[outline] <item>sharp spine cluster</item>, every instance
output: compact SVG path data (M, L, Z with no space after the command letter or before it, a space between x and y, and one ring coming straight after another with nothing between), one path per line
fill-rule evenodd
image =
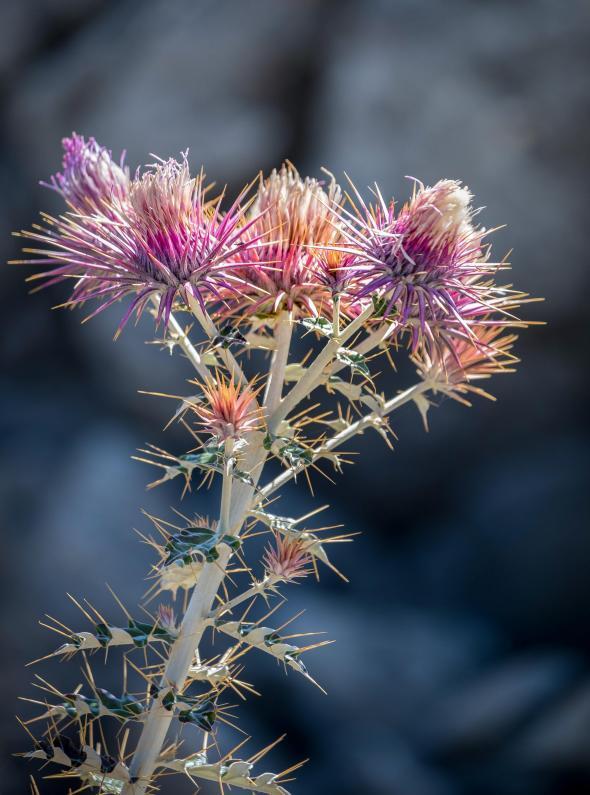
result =
M176 606L162 603L148 620L138 621L123 608L127 624L110 623L90 605L77 603L92 629L72 630L54 619L49 626L62 636L62 645L48 656L67 657L120 647L125 651L125 687L120 698L96 686L89 666L85 675L92 692L63 694L41 679L46 699L40 703L49 728L26 757L55 763L65 779L77 778L84 790L121 795L140 795L157 790L171 772L272 795L288 795L284 785L297 765L279 774L252 774L252 767L271 747L246 760L235 757L236 747L215 760L217 724L228 721L228 706L220 701L223 693L257 694L251 685L240 680L240 658L250 649L261 650L316 684L300 656L331 641L324 640L301 646L290 641L312 633L286 634L265 624L280 602L256 619L250 618L261 598L268 603L280 594L279 587L315 572L323 565L342 577L327 555L327 545L351 540L351 535L308 526L314 513L294 519L267 511L280 487L328 461L337 473L347 458L339 449L355 435L374 428L390 443L389 415L406 403L415 403L425 422L437 395L467 403L469 394L489 395L475 381L514 370L514 329L528 325L514 314L528 296L494 281L507 264L490 262L489 232L477 224L470 191L455 180L442 180L429 188L416 181L411 199L399 209L375 186L368 202L352 183L345 193L328 171L324 180L302 178L290 162L245 187L226 209L223 191L215 196L202 171L191 177L187 152L178 160L158 160L131 177L126 165L94 140L74 134L64 141L63 169L45 184L65 199L67 211L20 235L32 243L23 262L39 269L30 279L44 287L74 280L67 306L94 304L91 315L127 298L118 334L133 314L151 313L162 332L156 342L172 353L179 348L196 371L191 396L170 396L182 401L172 420L181 421L192 438L189 451L175 455L150 444L137 458L164 471L152 486L182 475L185 493L200 482L222 481L219 517L214 521L181 515L173 522L149 516L155 535L143 536L156 553L146 604L168 592ZM417 370L419 381L390 398L380 392L372 358L409 356ZM183 758L177 741L164 746L172 722L201 733L196 750ZM108 753L94 726L112 718L125 726L116 754ZM250 537L262 532L272 535L261 560L258 580L246 556ZM210 660L201 659L200 640L207 631L227 648ZM290 361L293 338L310 348L301 361ZM281 470L264 483L263 470L272 458ZM128 666L141 684L136 694L127 691ZM248 573L250 583L237 593L234 575ZM131 660L136 650L145 657L143 668ZM201 329L201 342L191 339L193 325ZM192 746L198 738L186 732L184 742ZM178 314L191 315L185 327Z

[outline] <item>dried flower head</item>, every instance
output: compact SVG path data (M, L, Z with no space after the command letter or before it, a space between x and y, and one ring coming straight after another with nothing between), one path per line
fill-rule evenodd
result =
M514 372L518 359L510 352L517 338L516 334L506 333L504 326L488 325L473 328L476 340L456 338L451 345L442 351L430 351L424 347L414 357L420 376L432 385L433 391L438 391L466 403L460 396L468 392L492 399L491 395L482 389L473 385L474 381L485 379L497 374Z
M276 312L282 309L317 315L321 304L330 297L318 275L321 271L317 264L317 254L340 240L336 211L340 204L342 196L340 188L330 174L328 184L309 177L302 179L292 163L285 163L279 171L274 170L266 180L261 179L256 197L248 216L253 222L250 234L262 243L250 253L250 263L244 278L264 294L250 304L249 312Z
M268 575L285 580L291 580L307 576L312 570L311 565L312 559L303 542L297 538L292 538L275 533L273 544L266 547L263 558L263 562Z
M38 257L24 262L51 267L30 278L46 285L74 278L75 286L68 305L79 305L91 300L100 302L94 314L127 295L134 295L118 329L123 327L133 312L140 313L152 296L159 296L158 322L162 319L167 324L174 300L179 297L188 303L190 296L201 304L216 299L220 289L227 291L236 290L236 269L246 251L257 246L257 236L245 237L256 218L245 223L244 190L225 214L220 210L223 195L208 201L204 173L192 179L185 154L180 162L172 159L154 164L130 183L126 202L117 208L117 219L99 208L86 216L69 212L56 219L47 219L50 228L23 232L22 236L40 243L42 248L24 249ZM66 191L66 177L60 192Z
M218 373L215 379L201 385L203 399L190 405L199 418L199 425L207 432L220 440L239 437L251 431L261 428L263 424L263 419L261 411L258 407L256 399L259 390L253 388L247 384L236 383L232 378L225 378Z

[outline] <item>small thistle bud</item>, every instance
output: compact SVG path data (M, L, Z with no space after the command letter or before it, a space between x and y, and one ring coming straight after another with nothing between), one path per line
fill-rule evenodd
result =
M157 611L157 617L158 625L163 629L168 631L173 637L177 632L177 627L175 614L174 610L170 605L160 604Z
M254 390L248 385L237 384L230 378L226 379L219 374L216 381L212 380L202 386L203 399L199 403L191 404L193 409L200 419L200 426L207 432L221 441L232 438L236 439L251 431L261 428L263 424L262 414L256 403L256 397L259 390Z
M298 539L293 539L274 534L274 544L266 547L263 558L263 562L268 575L287 581L307 576L311 571L311 557L303 543Z

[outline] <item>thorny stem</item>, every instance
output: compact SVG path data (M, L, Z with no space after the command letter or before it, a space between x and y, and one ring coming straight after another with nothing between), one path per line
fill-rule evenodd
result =
M160 684L162 691L152 706L143 728L130 768L130 774L136 781L125 786L122 795L145 795L157 764L157 760L173 717L173 711L165 709L161 703L167 687L182 690L205 629L218 591L224 578L231 551L226 545L221 545L220 556L214 563L206 564L192 595L181 625L179 636L172 647L165 671ZM233 451L233 444L226 443L226 466L222 490L219 531L226 532L231 529L235 535L239 534L255 489L243 483L234 483L227 463ZM246 465L252 473L253 480L257 485L267 453L256 436L247 449ZM194 312L209 336L215 329L207 326L207 318L200 311L200 317ZM290 340L290 333L284 354L286 363Z
M190 340L188 336L172 312L170 313L169 320L169 334L172 330L172 335L173 342L177 343L181 348L202 379L206 381L210 376L210 372L207 366L202 360L200 355ZM157 296L153 300L156 311L159 307L159 300Z
M182 622L179 635L172 647L160 685L162 689L158 697L154 700L144 725L130 768L130 773L133 783L126 784L121 795L145 795L153 775L159 755L174 714L173 710L167 710L162 704L162 700L168 690L181 691L184 686L199 643L207 624L207 619L218 590L222 582L231 551L227 546L221 545L219 560L205 566L194 589Z
M226 613L232 611L235 607L251 598L263 594L281 582L281 578L274 575L267 575L260 581L255 583L245 591L237 596L221 605L217 610L212 612L210 618L217 618Z
M189 293L188 296L188 304L193 314L202 327L211 342L219 333L218 329L208 313L204 311L197 300ZM241 367L231 351L227 348L220 347L216 353L222 361L233 378L237 378L243 385L248 382L243 372Z
M229 548L222 544L219 560L205 566L194 590L180 628L179 636L172 646L164 674L160 683L161 692L152 705L130 767L131 777L138 780L125 786L122 795L145 795L173 717L173 710L167 710L161 705L168 688L182 691L204 631L211 619L213 606L231 554ZM279 377L269 381L264 408L268 411L271 401L276 405L271 418L276 427L289 412L321 382L324 369L336 355L338 348L355 334L372 312L372 306L348 325L340 336L329 341L302 380L280 401L292 330L290 319L278 322L275 329L276 347L270 372L276 367ZM231 476L233 440L226 441L225 450L226 464L222 489L219 530L238 534L251 505L267 454L259 439L255 437L247 449L246 465L252 474L255 486L234 482ZM333 437L315 452L314 461L328 454L353 436L376 424L383 417L429 388L427 383L422 381L384 404L381 411L368 414ZM265 486L257 496L265 498L297 474L297 470L289 469ZM264 580L221 608L224 613L270 586ZM193 310L208 335L212 336L216 330L209 325L207 316L197 312ZM226 359L226 367L232 363Z
M264 399L264 404L267 415L272 416L280 402L284 383L285 369L287 364L292 334L292 321L289 312L283 311L277 318L274 331L274 335L276 344L268 374Z
M269 431L274 434L282 422L294 408L322 382L324 370L335 357L340 347L358 331L362 328L365 321L370 317L374 310L373 306L369 306L343 330L342 334L329 340L298 383L294 385L281 402L269 420Z
M334 296L333 303L333 329L335 337L339 336L340 327L341 307L341 296L338 294Z
M253 434L248 443L244 458L244 467L253 479L254 485L250 486L240 482L234 485L231 514L230 531L233 533L240 528L249 508L267 456L267 452L262 443L262 433L257 435ZM283 335L284 350L281 354L281 361L284 357L285 365L288 359L292 333L292 324L289 333L288 341L285 330L282 325L274 330L276 347L279 347L278 334ZM277 394L281 394L284 385L285 367L283 367L280 381L275 381ZM262 405L264 413L268 416L268 409L266 403ZM268 425L270 431L271 424L269 418Z
M161 701L170 688L179 693L184 686L204 631L218 590L225 575L225 568L232 552L226 545L221 545L219 558L215 562L206 564L195 588L184 616L178 637L172 647L160 685L161 690L151 707L130 767L130 776L139 780L124 787L123 795L144 795L154 771L160 752L173 717L173 710L164 708ZM225 460L218 532L222 535L229 528L232 487L233 453L233 438L228 438L225 443Z
M225 442L224 448L225 460L222 488L221 504L218 530L219 534L224 534L229 530L230 515L231 498L233 479L233 459L232 459L234 444L233 438L229 437Z

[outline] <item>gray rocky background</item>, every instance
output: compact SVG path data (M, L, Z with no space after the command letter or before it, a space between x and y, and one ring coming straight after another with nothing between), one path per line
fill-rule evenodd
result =
M335 551L336 562L353 577L349 587L330 577L294 590L293 609L308 608L298 627L327 630L338 643L309 657L309 664L328 690L328 697L251 654L248 679L266 694L245 707L245 727L262 744L286 730L289 737L269 761L276 767L310 756L292 792L359 795L578 795L590 786L590 532L588 520L588 211L590 12L587 0L445 0L141 0L5 0L0 5L0 239L7 259L18 251L9 231L30 225L39 208L57 210L53 197L36 184L59 166L59 139L75 129L127 154L133 168L153 153L170 156L189 146L194 164L203 163L211 177L236 189L260 168L267 170L289 156L303 171L346 170L360 186L377 179L386 193L408 195L407 173L428 182L447 176L463 178L486 208L485 225L509 225L495 236L498 255L512 249L516 285L548 300L529 309L529 316L549 323L522 335L520 373L494 385L499 401L466 409L446 403L432 415L428 436L410 406L394 419L399 440L392 457L376 437L359 440L360 463L346 472L337 490L318 480L317 499L333 503L331 518L363 533L354 546ZM28 298L21 268L3 270L0 398L1 402L2 638L0 791L7 795L27 792L27 765L8 756L28 745L12 716L24 711L15 694L31 692L25 662L50 650L56 641L34 623L45 612L78 622L63 593L81 594L116 616L103 584L108 580L129 603L139 597L150 553L135 540L131 528L148 529L139 506L166 517L179 495L175 487L145 494L148 471L129 456L147 440L182 450L183 434L161 433L168 407L135 391L181 388L188 367L143 344L147 328L130 329L113 345L117 311L80 327L80 314L48 311L66 295L59 289ZM67 689L82 679L75 665L50 668L53 679ZM211 511L213 497L204 492L185 501L186 510ZM116 688L115 671L96 666L104 684ZM163 783L163 793L194 791L192 785ZM312 504L308 496L296 506L292 492L284 503L292 512ZM42 794L64 792L64 787L46 781Z

